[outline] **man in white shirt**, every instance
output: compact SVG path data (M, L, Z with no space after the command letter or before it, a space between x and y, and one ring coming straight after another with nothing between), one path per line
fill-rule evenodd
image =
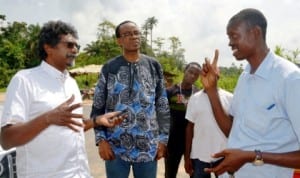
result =
M218 164L220 160L214 160L211 156L212 154L217 152L226 148L227 139L226 137L219 127L216 121L206 92L202 89L193 95L191 97L188 104L185 118L189 121L186 128L186 146L184 158L185 158L185 168L187 173L193 178L209 178L212 176L208 173L204 172L204 168L210 167ZM232 97L232 93L219 88L218 93L223 107L225 111L228 111L231 103Z
M17 158L16 156L17 172L18 178L39 178L43 177L64 178L86 178L91 177L85 148L84 131L96 125L105 125L111 127L121 121L111 122L111 118L120 112L109 113L106 115L96 117L94 121L87 119L83 119L81 104L82 100L78 86L75 80L71 77L66 69L74 64L75 57L79 50L77 31L72 26L61 21L50 21L44 25L40 32L39 41L39 54L42 61L40 65L36 67L19 71L12 79L7 89L6 96L1 121L1 145L5 150L16 146Z

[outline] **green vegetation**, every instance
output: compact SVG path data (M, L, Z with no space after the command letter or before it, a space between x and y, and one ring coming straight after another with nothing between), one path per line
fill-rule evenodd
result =
M11 78L17 71L35 66L39 64L40 60L37 54L37 40L40 29L40 25L27 24L23 22L7 22L4 15L0 15L0 74L1 78L0 83L0 91L4 91L8 84ZM181 81L183 74L183 70L186 64L184 53L186 49L183 49L179 38L175 36L167 37L159 37L153 39L154 28L157 26L159 21L154 17L149 17L141 27L142 32L141 51L143 53L155 57L161 64L164 71L173 75L174 75L173 82L177 83ZM102 64L111 58L121 53L121 48L116 44L114 31L116 25L106 20L98 24L98 31L96 39L85 46L76 59L76 67L84 66L90 64ZM219 86L229 91L233 91L237 81L237 79L242 70L243 66L238 67L233 64L229 67L221 67L221 76L219 82ZM92 88L97 81L99 75L95 74L85 74L80 76L75 77L81 89ZM300 52L300 50L288 51L280 47L276 47L275 52L293 62L297 62L296 60ZM197 81L197 86L201 87L200 81ZM165 45L170 44L169 47Z
M97 75L99 74L85 74L83 75L75 76L75 78L78 84L80 89L86 89L93 88L94 86L97 82L99 76Z

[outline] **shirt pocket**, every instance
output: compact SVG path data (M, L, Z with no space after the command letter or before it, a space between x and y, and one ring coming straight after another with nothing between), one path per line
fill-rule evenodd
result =
M270 104L265 104L262 106L253 108L252 110L248 110L246 114L244 116L243 124L245 125L246 131L247 132L251 135L262 136L262 137L269 133L271 128L273 128L272 125L278 123L279 120L284 118L284 115L277 103L268 103Z

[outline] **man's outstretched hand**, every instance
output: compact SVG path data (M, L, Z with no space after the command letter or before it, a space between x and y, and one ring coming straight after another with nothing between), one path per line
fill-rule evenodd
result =
M66 126L75 131L79 131L78 125L79 127L83 127L83 123L73 118L78 118L82 119L84 115L80 114L72 113L74 110L82 106L81 103L72 104L75 98L73 94L69 99L64 102L54 109L46 113L45 116L47 124L52 125Z

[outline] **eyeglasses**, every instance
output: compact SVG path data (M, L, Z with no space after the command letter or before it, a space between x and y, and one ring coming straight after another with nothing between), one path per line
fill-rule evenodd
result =
M80 44L79 46L77 43L68 41L60 41L60 43L62 43L66 44L67 48L72 49L75 47L76 47L79 52L80 48Z
M120 35L120 37L127 37L140 36L141 34L141 32L139 31L134 31L132 32L126 32Z

